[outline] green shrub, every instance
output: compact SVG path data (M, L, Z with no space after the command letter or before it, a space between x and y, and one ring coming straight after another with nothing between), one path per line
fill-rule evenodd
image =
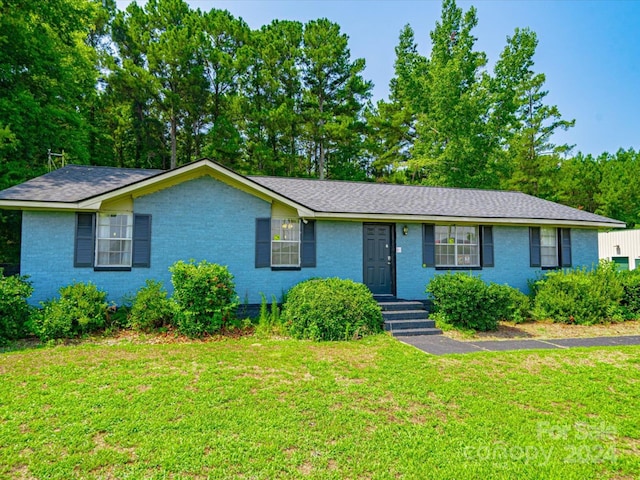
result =
M519 290L515 288L505 285L491 284L490 286L494 291L497 289L501 289L503 294L508 298L506 310L500 319L517 323L521 323L530 319L531 315L531 302L530 297Z
M2 269L0 269L0 344L3 344L10 340L18 339L25 335L26 331L25 325L29 317L30 309L26 299L32 294L33 290L31 284L27 281L27 277L12 276L6 277L2 277Z
M232 319L238 305L233 276L226 267L204 261L197 264L192 260L188 263L178 261L170 267L174 289L173 298L177 305L175 316L175 324L180 332L191 337L197 337L209 333L214 333L224 326Z
M528 316L528 302L525 295L513 288L506 285L486 284L480 277L460 272L453 273L449 272L445 274L435 276L429 283L426 290L433 300L435 312L442 315L446 323L465 330L471 329L483 331L496 330L499 320L508 320L521 321Z
M303 338L317 340L347 340L381 332L383 322L380 308L373 296L365 285L348 280L337 278L326 279L312 279L299 283L289 290L282 312L282 316L291 335L295 338Z
M625 317L631 319L640 319L640 269L636 269L631 271L626 271L620 272L620 278L623 289L623 295L621 301L621 306L624 312Z
M539 320L548 319L558 323L563 323L587 325L620 319L622 310L620 306L624 291L620 275L615 266L612 262L603 261L594 269L578 268L569 270L548 272L544 277L533 284L534 298L534 303L532 312L535 319Z
M37 311L31 316L31 331L43 341L62 338L70 338L80 335L93 332L105 327L108 305L106 301L106 293L98 289L94 284L77 282L59 289L60 298L44 302L41 310Z
M145 285L138 290L132 304L129 316L129 324L133 330L148 332L170 325L172 321L175 310L175 303L168 296L167 292L164 288L162 282L153 280L146 280Z

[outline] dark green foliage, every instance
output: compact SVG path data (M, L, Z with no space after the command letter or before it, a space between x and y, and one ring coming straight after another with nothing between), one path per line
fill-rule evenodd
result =
M619 273L623 289L623 294L621 302L621 306L624 312L625 318L640 319L640 269L636 269L631 271L624 271Z
M202 261L197 264L192 260L188 263L180 261L173 264L169 269L172 274L172 282L174 289L173 298L177 304L177 310L175 314L175 324L180 332L191 337L196 337L218 331L232 319L238 304L233 276L225 266Z
M306 133L303 138L306 149L310 154L307 158L310 168L319 178L350 179L355 180L365 172L364 146L362 142L362 136L366 131L362 116L365 104L370 96L373 85L361 76L365 68L364 58L351 61L347 35L340 32L340 26L326 19L311 20L305 24L302 42L302 78L304 87L301 107Z
M33 333L44 341L63 338L69 338L88 333L94 332L105 327L107 316L107 310L106 293L98 289L94 284L77 282L59 289L60 298L44 302L41 309L32 314L30 325Z
M520 321L527 316L528 304L522 293L506 285L499 285L494 283L486 284L480 277L460 272L454 273L449 272L434 277L427 286L426 292L431 296L436 312L444 316L446 322L460 328L484 331L496 330L499 320L509 320Z
M131 309L130 305L125 304L121 305L111 305L107 310L107 314L105 332L115 332L118 330L124 329L130 327L129 318Z
M21 223L22 212L14 211L0 211L0 263L12 267L16 269L20 262ZM0 163L0 177L2 177L2 166ZM11 186L6 183L6 187ZM7 268L4 273L8 273Z
M153 280L147 280L144 286L139 289L132 304L129 319L129 324L133 330L149 332L171 324L175 308L175 303L168 298L167 292L164 288L162 282Z
M534 303L532 313L536 320L550 319L555 322L588 325L621 318L620 302L623 298L624 291L620 275L615 266L612 262L602 261L596 269L590 270L582 268L549 272L541 279L533 283Z
M344 279L336 278L312 279L297 284L288 292L282 315L292 337L316 340L349 340L381 332L383 322L380 308L370 292L365 285Z
M0 269L0 345L9 340L21 338L25 333L25 324L28 320L30 309L26 299L32 294L33 289L26 277L11 276L7 277L2 277L2 269Z
M517 289L506 285L497 285L495 286L506 290L506 295L510 298L510 303L507 308L508 312L503 319L517 323L521 323L529 319L530 319L531 301L530 297Z

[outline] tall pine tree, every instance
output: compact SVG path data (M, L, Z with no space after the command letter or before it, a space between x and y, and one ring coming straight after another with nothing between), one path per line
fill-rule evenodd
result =
M305 151L309 164L309 174L314 174L321 179L326 177L345 178L362 175L364 171L363 164L365 150L364 139L365 130L364 117L364 107L372 88L372 83L364 80L361 74L365 67L364 59L351 60L348 45L348 37L340 32L340 27L326 19L309 21L304 27L302 64L304 85L302 113L304 117L305 137Z

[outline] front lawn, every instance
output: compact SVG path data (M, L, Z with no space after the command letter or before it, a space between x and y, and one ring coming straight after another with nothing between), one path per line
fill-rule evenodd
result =
M89 344L34 349L0 354L0 477L5 478L444 478L542 478L546 479L637 478L640 474L640 347L486 353L438 357L428 356L383 334L357 342L333 343L246 338L179 344Z

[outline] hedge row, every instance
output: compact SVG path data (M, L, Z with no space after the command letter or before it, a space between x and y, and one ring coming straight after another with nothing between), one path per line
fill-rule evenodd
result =
M433 278L427 286L427 292L431 297L437 314L447 323L462 328L484 331L497 329L499 319L520 322L527 319L536 320L549 320L560 323L588 325L592 324L640 318L640 270L619 271L612 262L602 261L592 271L584 268L550 271L540 278L530 282L530 295L526 296L519 291L506 285L486 284L480 277L460 272L443 274Z
M108 306L107 294L91 283L74 283L60 289L58 298L42 303L40 309L30 308L27 301L33 290L26 277L0 277L0 343L23 337L30 332L44 341L65 338L71 338L113 327L127 326L140 331L151 331L171 326L184 335L195 337L218 331L232 320L238 304L233 277L226 267L204 261L199 263L179 261L170 267L174 292L171 299L160 282L148 280L133 298L130 310L122 309L129 314L123 317L114 306Z
M105 329L127 327L139 331L148 332L171 328L190 337L198 337L217 332L235 321L234 314L238 306L233 277L226 267L204 261L199 263L179 261L170 267L174 295L170 297L160 281L148 280L132 299L130 308L118 309L107 304L107 294L90 283L74 283L60 289L58 298L43 303L40 309L29 308L26 299L32 294L32 287L25 277L0 278L0 342L23 337L30 332L44 341L75 337ZM297 338L321 340L355 339L382 331L382 317L380 309L369 290L364 285L348 280L331 278L308 280L293 287L288 294L281 317L275 298L271 315L267 315L267 306L263 304L260 321L263 331L277 329ZM267 329L263 322L270 322Z
M58 298L43 303L41 309L30 309L26 300L33 292L26 277L0 277L0 343L23 337L31 332L43 340L74 337L108 328L125 326L146 332L169 328L191 337L214 333L233 323L238 304L233 277L226 267L204 261L199 263L179 261L170 267L174 295L170 297L160 282L148 280L132 300L130 309L118 310L107 304L105 293L92 284L75 283L60 289ZM530 283L531 295L527 296L512 287L485 282L479 277L459 272L436 275L427 286L427 292L432 298L436 314L447 323L466 329L494 330L500 320L522 321L527 319L584 324L640 318L640 270L619 272L611 262L602 262L594 270L578 269L551 272ZM275 297L269 314L264 298L257 332L283 332L296 338L319 340L337 340L358 338L381 331L383 322L380 309L369 290L363 284L336 278L306 280L287 292L281 315Z
M532 319L549 319L561 323L586 325L614 321L621 321L640 318L640 270L619 271L614 263L609 261L602 261L594 270L578 269L551 272L531 284L533 298Z

